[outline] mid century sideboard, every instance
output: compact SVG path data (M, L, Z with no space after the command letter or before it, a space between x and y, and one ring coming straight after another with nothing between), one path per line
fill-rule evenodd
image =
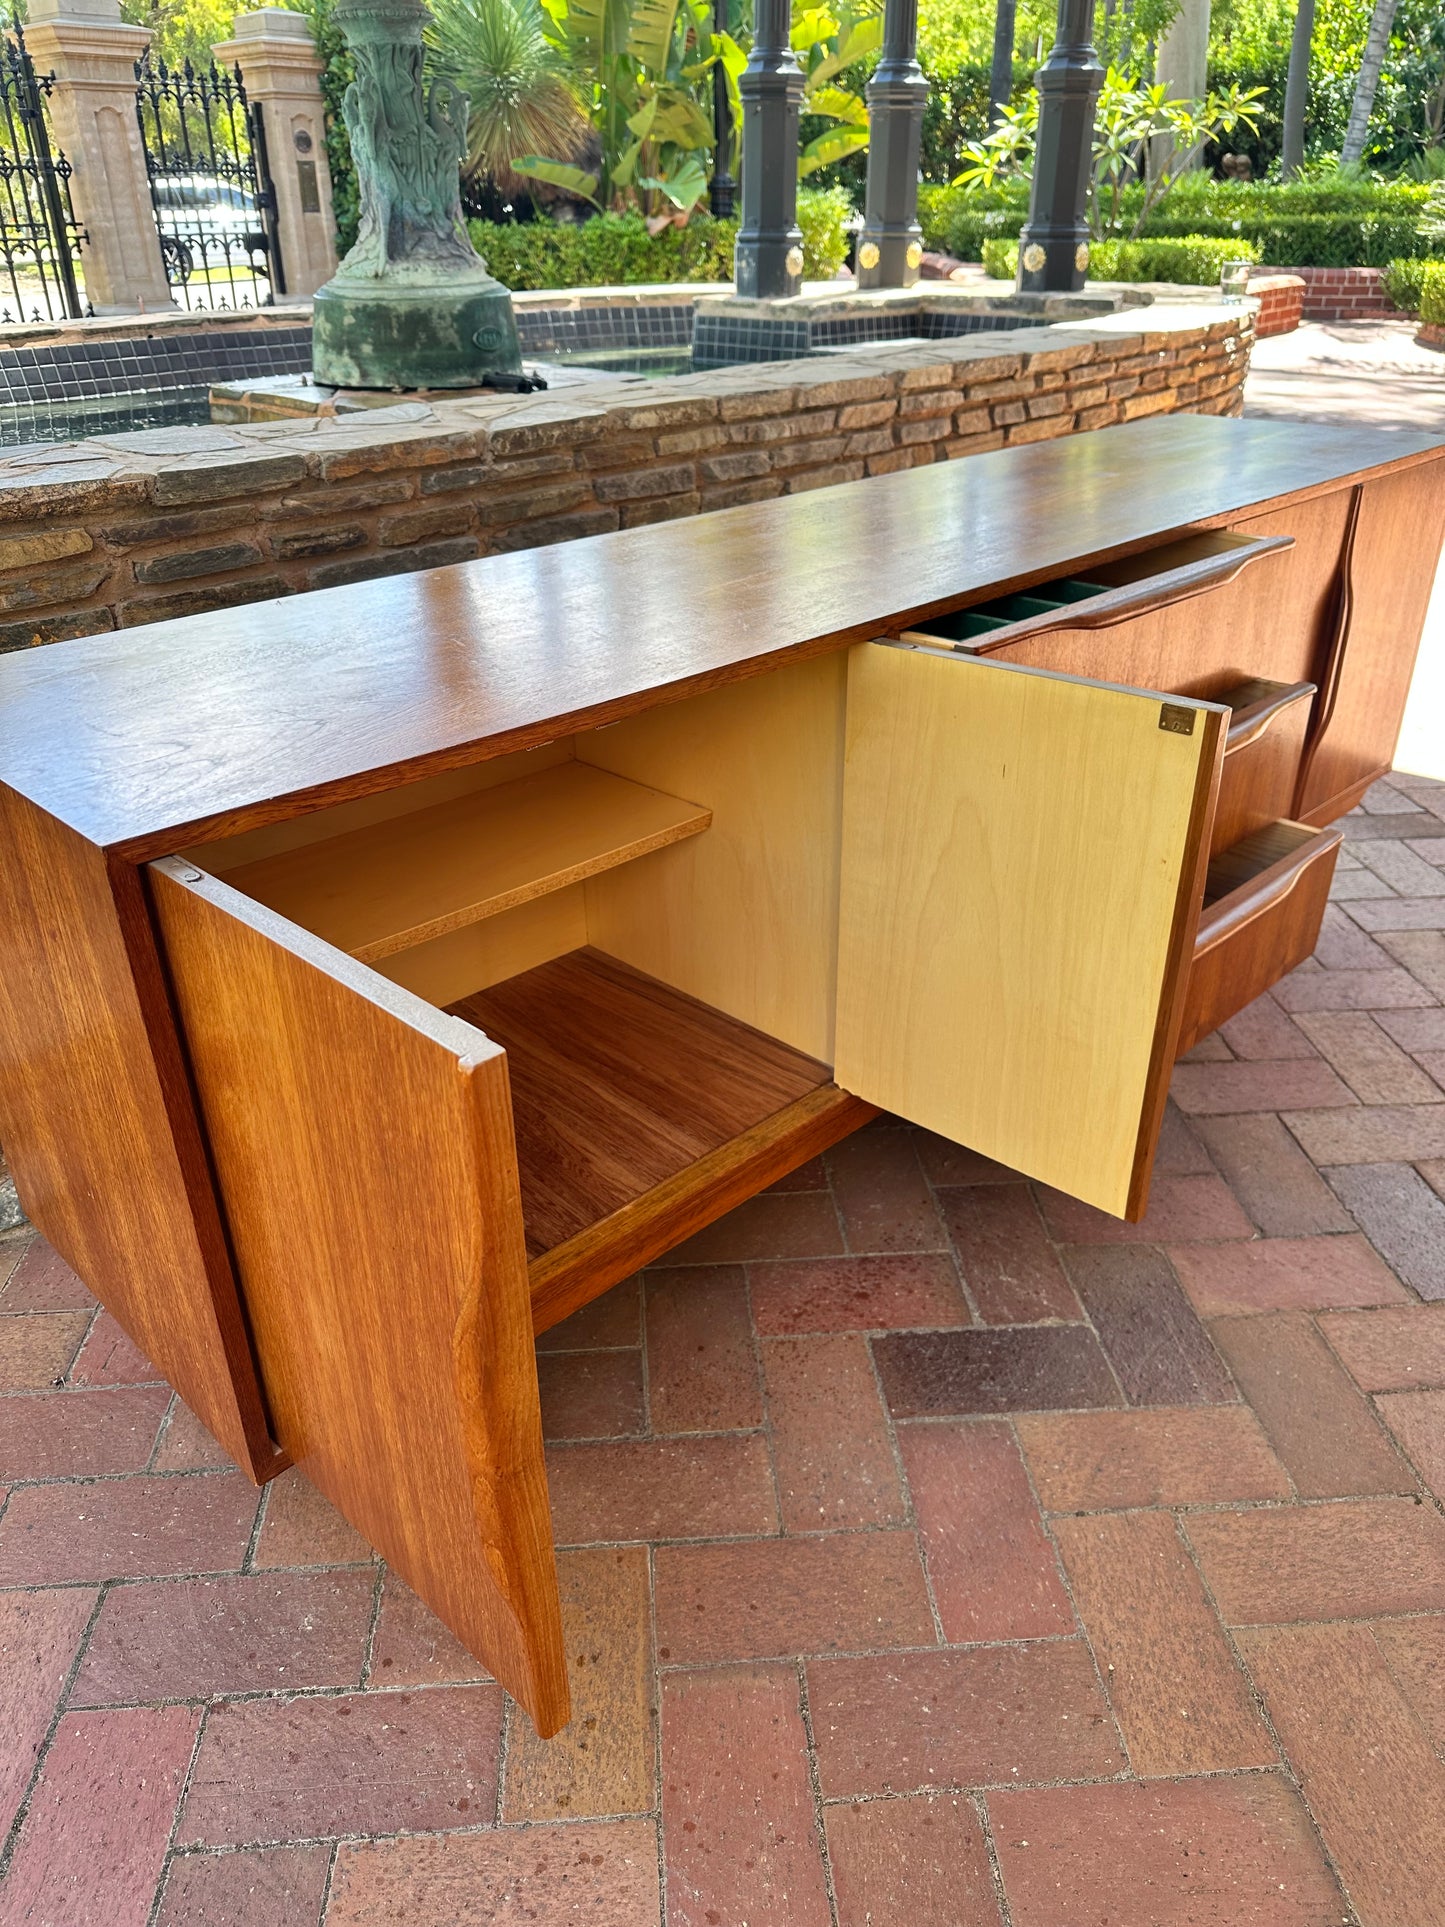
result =
M0 659L0 1135L32 1218L253 1478L298 1463L551 1734L569 1714L532 1337L886 1107L1118 1215L1140 1217L1174 1057L1312 951L1340 838L1330 826L1390 764L1445 523L1445 444L1362 430L1170 416L672 523L48 647Z

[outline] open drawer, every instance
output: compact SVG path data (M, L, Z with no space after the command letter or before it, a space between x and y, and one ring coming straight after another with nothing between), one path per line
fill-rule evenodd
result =
M847 1090L1119 1216L1142 1216L1199 917L1227 712L1221 707L900 643L862 643L850 652L835 1079Z
M1251 564L1293 548L1292 536L1251 537L1222 530L1193 533L1130 557L1029 586L1023 590L939 614L904 631L902 640L992 654L1062 631L1100 631L1184 603L1235 581Z
M1246 836L1218 855L1208 867L1203 910L1197 929L1177 1049L1183 1053L1310 956L1317 942L1342 835L1336 830L1317 831L1308 826L1282 819Z

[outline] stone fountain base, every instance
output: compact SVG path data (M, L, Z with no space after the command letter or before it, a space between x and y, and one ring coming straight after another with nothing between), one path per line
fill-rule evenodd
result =
M488 275L457 284L418 286L408 283L360 285L337 278L316 293L313 311L313 363L316 379L330 387L402 391L477 387L489 373L515 373L521 369L521 356L510 294Z

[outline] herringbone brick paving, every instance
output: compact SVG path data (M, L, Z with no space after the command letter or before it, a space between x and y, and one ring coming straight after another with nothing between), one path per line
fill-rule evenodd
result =
M1445 786L1397 776L1354 813L1318 955L1179 1066L1148 1219L1131 1229L918 1130L883 1120L546 1335L539 1360L576 1717L549 1745L297 1473L257 1495L57 1258L21 1226L0 1245L0 1830L7 1829L0 1924L33 1927L471 1927L655 1927L1445 1927Z

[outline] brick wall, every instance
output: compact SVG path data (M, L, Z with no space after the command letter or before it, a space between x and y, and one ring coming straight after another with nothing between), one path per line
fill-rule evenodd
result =
M1304 320L1329 322L1398 315L1382 291L1380 268L1373 267L1330 268L1305 266L1280 268L1275 273L1300 278L1304 284L1302 311Z
M1255 321L1255 339L1264 339L1296 330L1301 320L1305 285L1299 274L1267 274L1249 281L1247 292L1261 302Z
M883 343L852 354L651 381L623 377L538 396L404 404L352 416L162 431L25 452L0 463L0 651L692 514L1162 412L1238 413L1252 335L1252 310L1182 306L1126 312L1083 325L949 341Z

